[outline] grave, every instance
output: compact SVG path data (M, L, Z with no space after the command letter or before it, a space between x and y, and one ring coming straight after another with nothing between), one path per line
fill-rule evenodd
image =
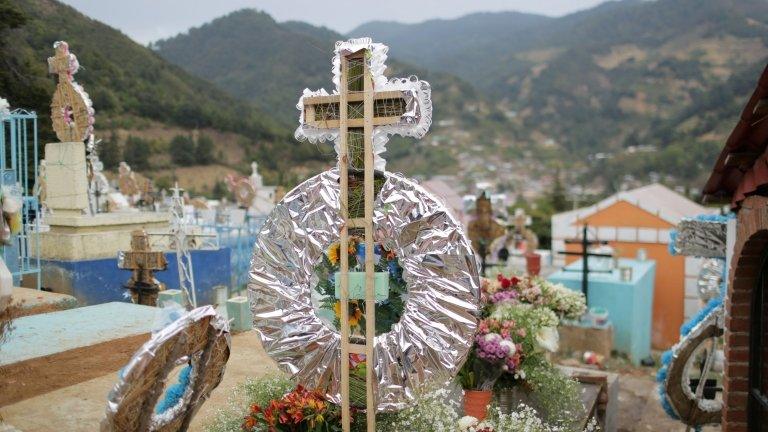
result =
M47 213L44 219L49 230L40 234L41 278L42 285L56 292L72 295L85 305L125 300L123 285L127 279L125 273L117 267L118 252L131 250L131 233L137 230L144 230L150 233L169 233L169 213L130 210L110 213L97 213L88 198L94 195L89 189L89 158L86 154L85 140L93 141L93 109L87 94L72 78L79 68L78 60L69 50L66 42L56 42L56 55L48 59L50 72L58 75L58 83L52 106L54 129L60 142L46 144L42 195ZM215 250L196 251L190 256L197 268L201 269L198 285L202 304L213 302L212 286L230 285L230 253L228 249ZM171 289L179 286L175 255L167 252L168 270L157 278Z
M0 363L0 388L4 389L0 394L0 406L4 406L30 397L82 382L106 374L111 373L123 366L133 354L149 337L157 310L156 308L126 303L113 302L99 305L22 317L15 320L12 336L1 348Z
M656 266L653 260L643 260L619 259L617 268L604 272L590 272L588 276L589 291L588 308L601 308L607 310L610 323L613 328L613 346L615 350L628 355L635 366L651 354L651 330L654 281ZM575 291L582 291L582 282L581 261L577 261L564 269L554 273L547 277L549 281L562 284ZM602 350L605 344L593 340L595 350ZM599 330L600 326L587 325ZM573 346L583 346L575 342Z

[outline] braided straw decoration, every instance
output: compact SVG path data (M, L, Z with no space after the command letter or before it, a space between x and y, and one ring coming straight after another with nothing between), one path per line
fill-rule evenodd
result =
M106 416L101 425L101 432L137 432L151 431L174 432L186 430L195 414L202 404L222 380L225 366L230 354L230 338L226 324L210 305L189 312L152 337L134 356L122 372L122 378L109 395ZM155 413L155 406L164 393L165 384L169 374L176 366L188 362L192 368L190 383L181 399L176 405L161 413Z

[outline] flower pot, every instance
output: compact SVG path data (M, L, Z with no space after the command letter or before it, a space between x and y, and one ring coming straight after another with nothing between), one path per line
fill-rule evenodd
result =
M474 417L480 421L484 420L487 414L487 410L493 395L492 391L474 390L464 390L464 411L465 415Z
M534 276L538 276L541 270L541 255L537 253L533 252L534 253L529 253L525 255L526 263L526 270L528 274Z

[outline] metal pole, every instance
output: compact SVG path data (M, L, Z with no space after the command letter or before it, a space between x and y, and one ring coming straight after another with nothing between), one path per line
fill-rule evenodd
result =
M588 276L589 272L588 257L589 257L588 248L589 243L587 238L588 232L588 226L585 224L582 231L582 252L583 256L582 261L582 292L585 297L586 302L588 295Z

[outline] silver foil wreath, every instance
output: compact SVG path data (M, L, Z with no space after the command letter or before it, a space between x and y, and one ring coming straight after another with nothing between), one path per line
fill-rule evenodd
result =
M397 174L385 172L386 180L374 203L374 221L375 241L397 254L408 289L408 295L400 322L393 325L389 332L376 336L373 364L377 381L376 390L379 411L402 409L414 396L414 390L428 381L444 382L455 376L469 353L477 323L479 282L477 261L462 228L441 203L416 183ZM306 386L322 389L333 402L340 402L340 334L322 322L312 305L311 292L317 282L314 267L330 244L338 240L342 222L339 213L339 175L334 169L308 179L286 195L271 213L257 238L249 276L248 291L255 324L267 353L298 382Z

